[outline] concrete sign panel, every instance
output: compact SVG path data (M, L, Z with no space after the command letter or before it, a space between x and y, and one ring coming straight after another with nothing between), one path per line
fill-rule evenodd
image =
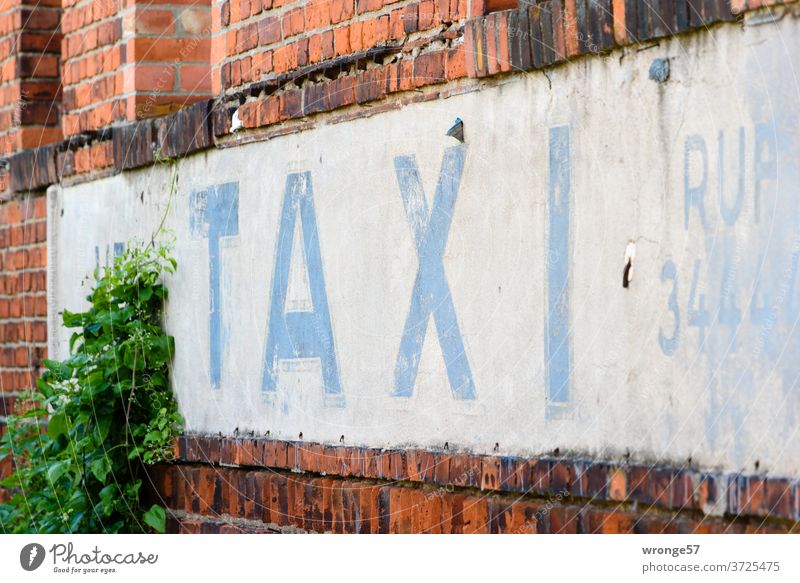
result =
M250 144L204 152L177 162L178 192L168 202L169 166L156 166L50 192L50 288L54 311L80 309L87 291L81 277L119 252L130 238L149 238L163 217L176 236L177 274L169 279L168 329L176 338L173 382L189 431L269 434L280 437L376 446L421 445L530 455L559 450L604 457L633 456L733 470L759 468L795 475L800 471L800 334L800 196L799 86L787 74L800 47L793 21L775 27L722 28L697 37L667 41L651 49L585 60L542 74L519 76L450 98ZM51 321L51 355L65 356L68 335ZM464 120L465 144L444 135L457 116ZM668 59L668 74L648 75L655 59Z

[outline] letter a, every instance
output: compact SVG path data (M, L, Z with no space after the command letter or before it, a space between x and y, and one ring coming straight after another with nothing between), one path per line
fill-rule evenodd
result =
M262 381L262 392L276 392L279 362L287 359L320 358L325 395L338 398L342 396L323 272L310 172L290 174L287 178L279 229L272 288L270 311ZM295 291L299 287L303 298L299 301L288 296L288 291ZM297 276L299 267L305 271Z

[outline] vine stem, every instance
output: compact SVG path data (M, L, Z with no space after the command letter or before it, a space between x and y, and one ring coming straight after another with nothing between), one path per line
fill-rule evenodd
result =
M126 408L125 417L126 423L125 442L126 448L128 444L128 437L130 433L130 411L136 387L136 370L138 355L138 345L135 345L133 362L131 386L131 390Z
M151 240L148 246L154 248L156 238L162 231L171 207L173 196L177 189L178 171L176 162L173 162L168 193L167 205L157 229L153 233Z

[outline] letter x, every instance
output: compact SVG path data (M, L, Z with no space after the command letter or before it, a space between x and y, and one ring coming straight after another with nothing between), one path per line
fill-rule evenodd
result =
M419 264L412 294L411 303L402 338L396 366L393 396L410 397L413 391L429 317L433 315L453 397L460 400L475 400L476 392L458 324L451 294L443 266L443 256L452 220L452 215L464 166L465 150L464 146L454 146L446 151L443 159L432 208L430 213L416 162L414 156L397 156L394 161L397 178L409 224L415 241Z

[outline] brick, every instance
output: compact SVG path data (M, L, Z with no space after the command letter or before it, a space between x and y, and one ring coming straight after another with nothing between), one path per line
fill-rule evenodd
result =
M364 448L362 451L363 460L362 469L362 477L370 479L376 479L380 477L378 464L380 451L373 448Z
M508 24L509 12L501 12L496 15L496 37L498 67L501 72L507 72L511 70L509 39L509 28Z
M404 31L406 35L413 33L420 29L419 24L419 5L415 3L416 4L410 4L404 9L403 16L403 23Z
M434 467L431 482L437 484L450 484L450 455L446 453L434 453Z
M585 481L585 490L578 495L586 496L596 500L605 500L608 498L609 486L609 473L610 469L607 464L599 463L591 463L584 469Z
M594 39L594 47L592 47L592 52L601 52L609 50L615 47L613 13L613 9L611 0L587 0L588 16L589 20L592 25L592 32ZM664 0L664 2L670 2L673 0Z
M630 469L630 493L629 495L631 499L648 505L654 503L654 497L651 480L651 475L652 468L647 466L635 466Z
M331 490L331 500L330 504L332 516L330 530L335 533L340 534L347 532L346 528L345 503L343 492L343 482L336 481L332 483Z
M770 479L766 481L766 510L767 514L783 518L791 519L794 518L793 511L794 499L792 495L793 491L789 480L783 479Z
M389 525L389 532L393 534L406 534L412 532L411 523L411 515L407 508L407 503L404 499L408 490L401 488L392 488L389 492L389 506L391 510L388 517Z
M673 477L672 486L672 506L679 509L691 509L695 508L693 492L694 488L691 471L677 471Z
M463 504L463 534L488 534L490 523L489 525L488 505L485 498L467 497Z
M662 35L673 35L677 33L676 26L676 11L675 6L676 0L658 0L658 21L660 29Z
M308 51L309 39L305 38L297 41L294 45L297 51L296 64L297 67L305 67L308 63Z
M330 19L331 23L336 24L349 20L353 17L355 8L355 0L330 0Z
M768 508L766 486L766 479L760 476L752 476L739 481L739 510L742 514L756 516L764 516L767 512Z
M404 12L401 8L393 11L389 14L389 38L393 40L400 39L405 36L403 16Z
M748 4L747 0L730 0L730 12L734 15L739 15L743 13L747 8L747 4Z
M302 7L293 9L284 14L281 19L282 34L284 39L301 33L305 30L304 11Z
M183 65L179 67L180 83L180 90L190 92L198 92L209 93L211 90L211 74L208 66L204 65Z
M25 77L54 78L59 76L58 56L49 55L41 55L37 56L31 55L20 55L16 60L16 69L15 76L20 77Z
M650 474L649 479L651 483L651 487L653 499L653 504L659 506L667 508L672 507L672 494L673 474L671 470L667 469L653 469Z
M124 88L125 92L142 91L166 91L173 90L175 85L175 69L171 64L152 65L139 64L125 75Z
M418 3L417 10L417 30L423 31L431 28L436 25L435 2L432 0L424 0Z
M322 53L322 34L310 36L308 47L308 59L310 63L317 63L323 60Z
M583 4L583 0L563 0L563 9L556 12L556 2L553 3L554 19L554 34L558 46L560 43L558 39L559 33L563 31L564 39L563 43L564 51L562 54L567 58L571 58L580 54L580 45L579 38L580 32L578 20L578 3ZM556 19L560 16L563 18L561 26L558 26Z
M387 15L381 17L365 21L362 26L362 48L367 49L377 46L389 39L389 19Z
M591 0L575 0L576 28L578 32L577 38L578 44L578 54L586 54L594 52L594 46L597 41L595 35L588 5Z
M332 86L328 96L331 109L342 107L355 103L355 78L352 76L345 76L337 79L334 86Z
M316 532L324 532L324 523L323 519L324 509L324 491L326 479L315 479L305 484L304 499L305 521L306 529Z
M273 70L277 73L281 73L289 71L297 67L297 50L296 46L289 44L277 48L273 53Z
M529 465L531 474L530 481L532 490L539 493L549 492L550 488L550 463L548 460L533 460Z
M548 516L548 521L549 533L554 534L578 534L581 523L579 511L573 507L556 506L549 511Z
M611 5L613 16L613 35L615 43L620 46L627 44L628 38L628 31L626 23L626 0L611 0Z
M210 39L193 39L189 38L173 39L140 37L129 40L127 46L127 56L133 61L169 61L173 60L186 61L207 61L210 54Z
M222 5L220 9L221 13L221 23L222 27L226 28L230 25L231 19L231 4L230 0L226 0Z
M524 461L513 457L505 456L498 460L499 462L498 485L499 490L506 492L515 492L520 491L520 478L522 473L520 465L525 465Z
M475 19L466 23L464 29L464 38L465 62L467 77L474 78L478 77L477 60L477 53L480 43L480 32Z
M169 10L149 10L137 7L134 15L134 32L138 34L155 35L174 35L176 31L176 23L173 12Z
M428 451L420 451L417 460L417 469L420 481L427 483L434 483L436 475L438 458L436 453Z
M321 34L322 54L322 60L328 60L334 58L334 35L332 31L327 31Z
M530 27L527 9L513 11L509 16L508 35L510 44L509 51L510 63L512 68L517 71L525 71L530 70L532 65L531 58L531 44Z
M638 36L640 40L648 40L657 37L656 27L657 15L657 8L655 8L658 0L642 0L639 5L638 10Z
M610 470L608 480L608 495L611 500L620 501L627 499L628 495L628 483L627 472L620 468Z
M484 44L486 59L487 75L495 75L500 71L499 56L498 27L496 14L490 14L485 17L484 26Z
M347 447L337 447L334 448L336 460L336 475L343 477L348 477L352 475L351 462L351 453Z
M259 39L258 23L253 22L243 27L237 31L237 40L236 49L238 53L249 51L258 45Z
M414 60L413 71L414 85L418 87L425 85L439 83L445 81L445 57L446 53L443 51L438 51L420 55Z
M552 4L542 4L540 12L541 40L543 66L548 66L564 58L563 31L562 27L563 23L562 15L554 13L557 8L560 12L560 4L557 0L553 0ZM559 28L558 36L554 30L554 23L558 23Z
M349 25L349 40L350 46L352 51L360 51L365 48L362 41L363 35L362 36L363 22L355 22Z
M350 40L350 28L345 26L333 30L334 40L334 56L345 55L351 53Z
M210 35L212 30L211 17L211 10L204 9L185 9L181 11L178 20L182 33L194 36L206 36Z
M365 452L365 448L355 447L350 447L346 449L349 454L349 466L351 475L359 477L363 477L364 473Z
M639 33L639 20L638 11L639 13L640 0L624 0L624 24L627 42L637 42L640 40Z
M553 492L568 492L570 489L570 468L567 463L559 461L553 461L550 465L550 480L549 489Z
M703 0L702 5L702 15L703 23L706 27L721 20L719 12L719 0Z
M512 9L517 8L518 4L517 0L484 0L483 7L484 13L490 13L499 11L503 11Z
M258 45L263 46L275 43L281 41L281 31L280 20L276 17L270 17L259 20L257 24L258 28Z
M381 9L384 4L383 0L356 0L356 13L360 15L360 14L364 14L369 12L373 12Z
M499 488L500 482L500 460L493 456L483 456L481 459L481 490L494 490Z

